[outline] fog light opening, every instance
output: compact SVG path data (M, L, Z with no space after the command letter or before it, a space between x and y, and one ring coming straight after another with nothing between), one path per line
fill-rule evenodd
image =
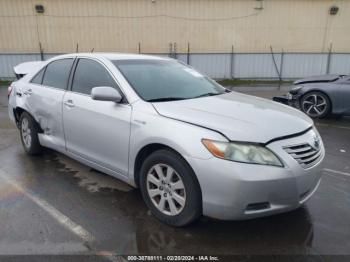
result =
M268 202L259 202L261 203L256 203L248 204L246 208L246 211L257 211L265 209L269 209L270 207L270 203Z

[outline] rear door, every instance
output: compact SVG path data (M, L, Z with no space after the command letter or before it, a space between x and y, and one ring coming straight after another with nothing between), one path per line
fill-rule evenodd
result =
M64 94L67 89L69 76L75 58L65 58L63 59L54 60L36 74L30 82L30 83L24 91L22 95L26 97L26 106L30 112L38 122L46 135L46 146L59 150L65 149L65 144L64 133L62 123L62 102Z
M71 91L67 92L64 97L63 110L64 127L67 151L77 156L92 162L126 177L128 169L128 159L130 128L131 106L126 103L119 103L93 100L91 97L91 88L99 86L107 86L119 89L118 85L109 71L102 63L97 60L86 58L80 58L77 63L72 81Z

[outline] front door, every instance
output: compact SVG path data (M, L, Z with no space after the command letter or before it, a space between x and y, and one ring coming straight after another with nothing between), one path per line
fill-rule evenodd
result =
M66 92L63 101L63 118L66 141L66 149L71 153L122 175L126 176L128 171L128 159L130 128L131 106L127 104L93 100L90 95L92 87L103 86L118 88L117 84L109 72L102 64L95 60L84 58L79 58L72 81L71 91Z

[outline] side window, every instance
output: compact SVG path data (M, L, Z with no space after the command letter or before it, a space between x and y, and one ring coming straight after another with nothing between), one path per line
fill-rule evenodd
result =
M117 88L116 83L108 71L99 63L89 59L79 59L75 72L73 81L72 86L72 91L75 92L91 95L91 89L95 87L102 86L107 86Z
M69 76L70 71L74 60L69 58L70 59L63 59L54 61L47 65L43 80L43 85L57 88L62 89L66 89L67 87Z
M41 69L31 81L31 83L33 83L41 85L42 83L43 77L45 70L46 67L42 68L44 69Z

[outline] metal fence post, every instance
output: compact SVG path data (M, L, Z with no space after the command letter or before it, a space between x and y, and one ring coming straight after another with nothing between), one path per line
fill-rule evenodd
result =
M330 72L331 59L332 53L332 44L331 42L330 47L328 53L327 59L327 63L326 74L329 74Z
M275 69L279 79L279 81L282 81L280 72L279 71L275 58L273 51L273 49L271 45L270 47L272 59L275 67Z
M175 41L174 43L173 47L174 45L173 54L173 58L177 59L177 44Z
M190 44L188 41L187 52L187 64L190 65Z
M283 71L284 57L284 52L283 48L281 54L280 69L280 83L283 79Z
M141 43L139 41L138 46L138 51L140 55L141 52Z
M41 61L44 61L44 53L41 42L39 42L39 49L40 53Z
M169 55L167 56L172 57L173 43L169 43Z
M231 54L230 67L230 71L231 79L234 79L234 45L232 45Z
M76 47L76 53L80 52L79 51L79 46L77 42Z

